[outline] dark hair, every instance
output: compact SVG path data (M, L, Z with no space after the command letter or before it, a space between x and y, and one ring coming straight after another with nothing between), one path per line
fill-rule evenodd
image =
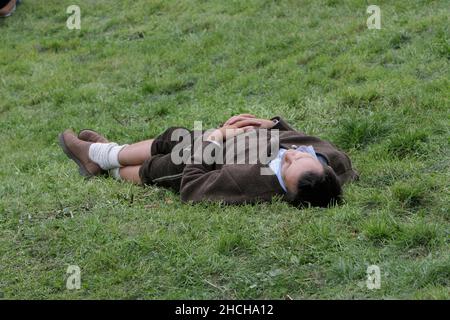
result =
M312 206L327 207L328 205L339 204L342 200L342 189L335 173L329 166L323 166L324 169L322 173L318 173L311 171L300 176L297 186L297 190L295 194L291 193L288 193L288 199L293 205L302 206L309 204Z

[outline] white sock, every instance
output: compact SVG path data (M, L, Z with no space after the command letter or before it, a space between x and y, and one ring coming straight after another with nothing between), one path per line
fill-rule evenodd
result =
M118 156L120 151L127 145L120 146L116 143L92 143L89 149L89 158L100 166L104 170L108 170L121 167Z
M120 175L120 168L113 168L115 169L110 169L109 171L109 175L113 177L114 179L118 180L122 180L122 179Z

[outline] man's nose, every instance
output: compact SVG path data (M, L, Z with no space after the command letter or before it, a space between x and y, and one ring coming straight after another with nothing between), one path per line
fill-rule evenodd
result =
M294 160L295 154L294 152L287 151L285 156L287 161L289 162L287 163L291 163Z

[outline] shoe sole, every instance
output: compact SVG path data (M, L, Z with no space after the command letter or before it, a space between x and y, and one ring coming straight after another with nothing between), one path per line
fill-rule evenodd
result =
M93 176L82 164L80 160L70 151L66 145L63 134L59 134L59 144L65 154L78 165L79 169L79 173L84 177L89 178Z

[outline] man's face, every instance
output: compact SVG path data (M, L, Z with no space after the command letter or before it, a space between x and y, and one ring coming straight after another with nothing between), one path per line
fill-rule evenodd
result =
M286 187L288 191L294 193L297 191L297 187L300 176L307 172L315 172L319 174L323 173L324 170L322 165L319 160L315 159L310 153L303 152L290 149L285 152L282 160L281 167L281 175Z

